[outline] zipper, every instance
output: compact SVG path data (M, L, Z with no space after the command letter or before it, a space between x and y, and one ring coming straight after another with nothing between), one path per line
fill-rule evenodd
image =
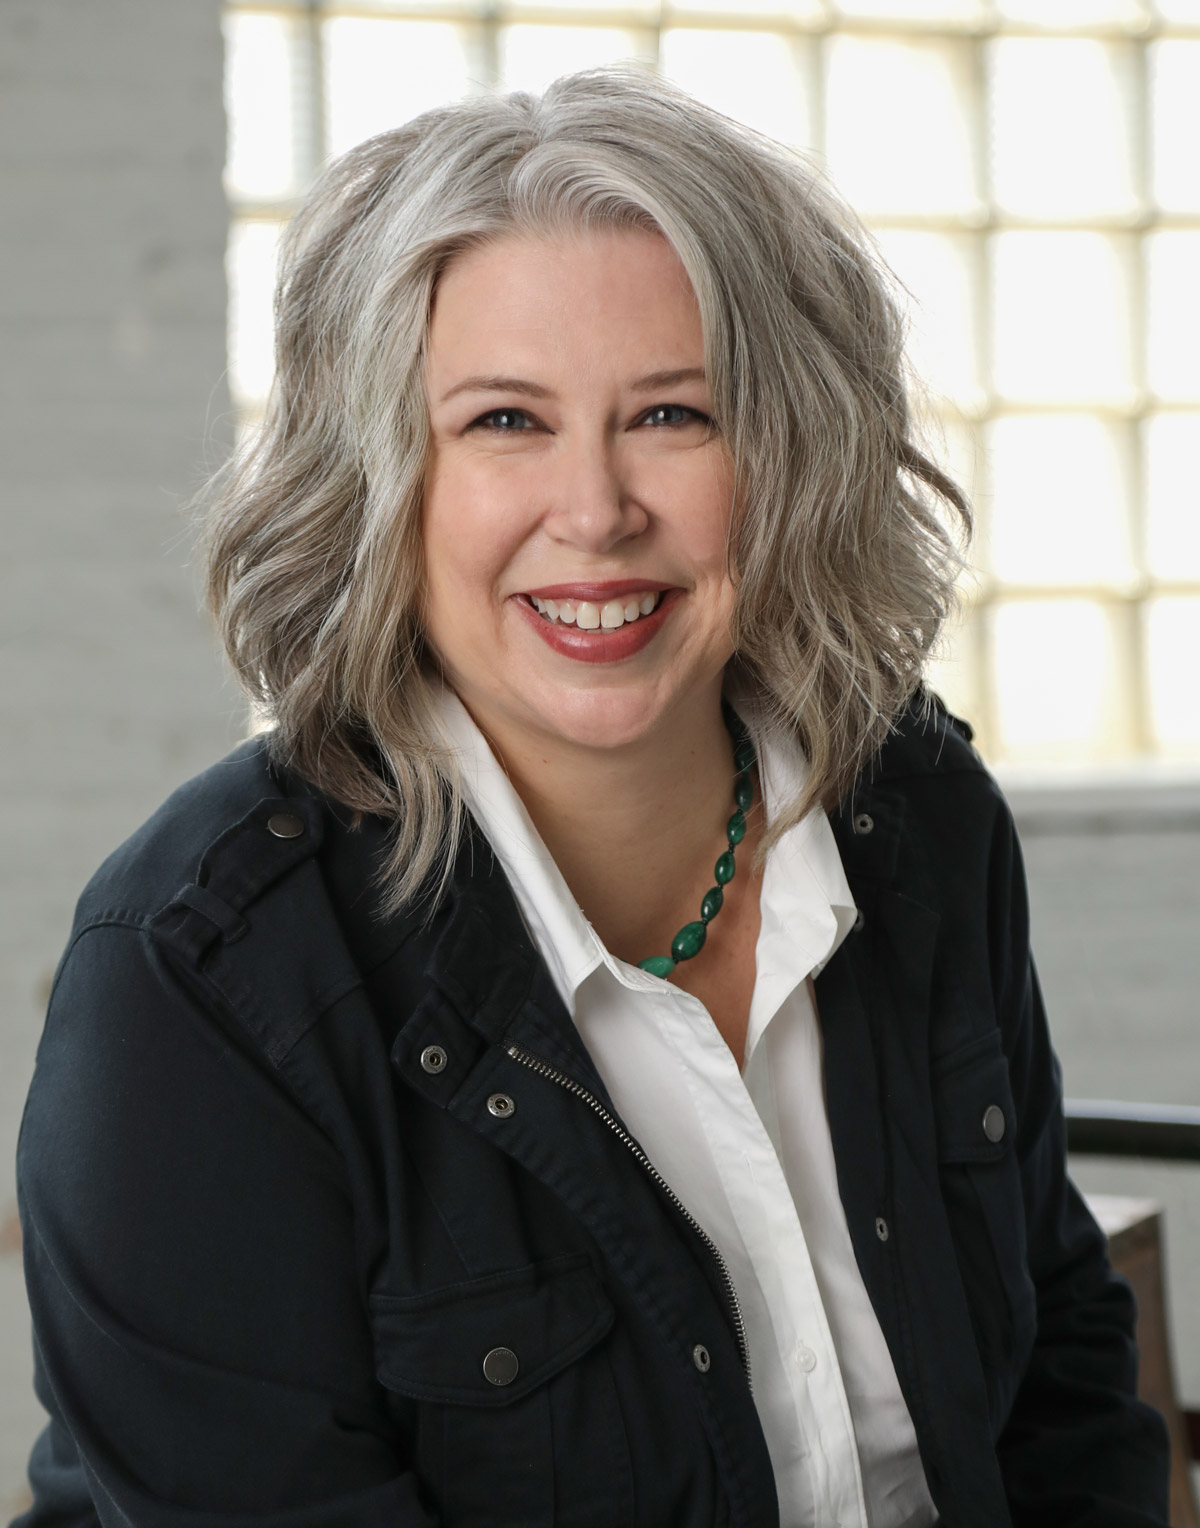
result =
M586 1103L619 1139L700 1239L714 1259L724 1284L740 1359L751 1394L753 1389L744 1319L733 1281L722 1255L710 1236L690 1212L638 1144L595 1096L572 1078L516 1043L506 1045L507 1054L523 1065L560 1086Z

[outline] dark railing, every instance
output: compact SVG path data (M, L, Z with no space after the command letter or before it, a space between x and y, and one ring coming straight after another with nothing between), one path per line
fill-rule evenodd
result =
M1077 1154L1148 1158L1179 1162L1200 1162L1200 1106L1141 1104L1110 1101L1068 1099L1065 1104L1068 1151Z

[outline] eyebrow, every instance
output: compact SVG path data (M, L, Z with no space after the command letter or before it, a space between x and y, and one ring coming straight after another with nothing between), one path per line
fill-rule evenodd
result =
M497 375L478 375L462 379L443 394L439 402L444 403L458 394L469 391L515 394L541 399L551 397L552 389L522 378ZM706 381L706 372L701 366L660 371L648 374L633 382L632 390L640 392L678 385L685 382Z

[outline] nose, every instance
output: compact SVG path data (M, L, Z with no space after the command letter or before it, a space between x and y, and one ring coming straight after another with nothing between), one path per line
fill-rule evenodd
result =
M644 532L649 522L648 513L636 495L613 441L605 435L565 442L553 491L553 504L546 521L547 532L560 543L593 554L603 554Z

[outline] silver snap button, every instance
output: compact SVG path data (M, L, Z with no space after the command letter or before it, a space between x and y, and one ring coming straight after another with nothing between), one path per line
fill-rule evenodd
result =
M856 815L853 820L853 831L859 835L865 835L873 832L874 822L870 814L864 812Z
M268 819L267 826L269 832L277 838L287 840L299 837L305 832L305 824L302 818L292 813L281 812L274 814Z
M982 1118L982 1125L983 1131L988 1141L994 1144L999 1143L1003 1138L1006 1132L1006 1120L1002 1109L998 1106L993 1104L986 1109Z
M513 1099L505 1093L493 1093L487 1100L488 1111L495 1117L502 1119L508 1119L515 1111L515 1104Z
M507 1347L498 1347L489 1351L484 1357L482 1367L484 1376L492 1385L500 1387L510 1385L519 1373L519 1362L514 1352Z
M711 1367L711 1360L709 1352L703 1344L696 1344L693 1349L692 1356L696 1369L702 1373L708 1373Z
M448 1059L445 1049L437 1045L431 1045L424 1048L420 1055L420 1064L425 1073L436 1074L445 1069Z
M883 1217L878 1217L875 1222L875 1229L877 1237L881 1242L885 1242L889 1239L890 1231L886 1221Z

